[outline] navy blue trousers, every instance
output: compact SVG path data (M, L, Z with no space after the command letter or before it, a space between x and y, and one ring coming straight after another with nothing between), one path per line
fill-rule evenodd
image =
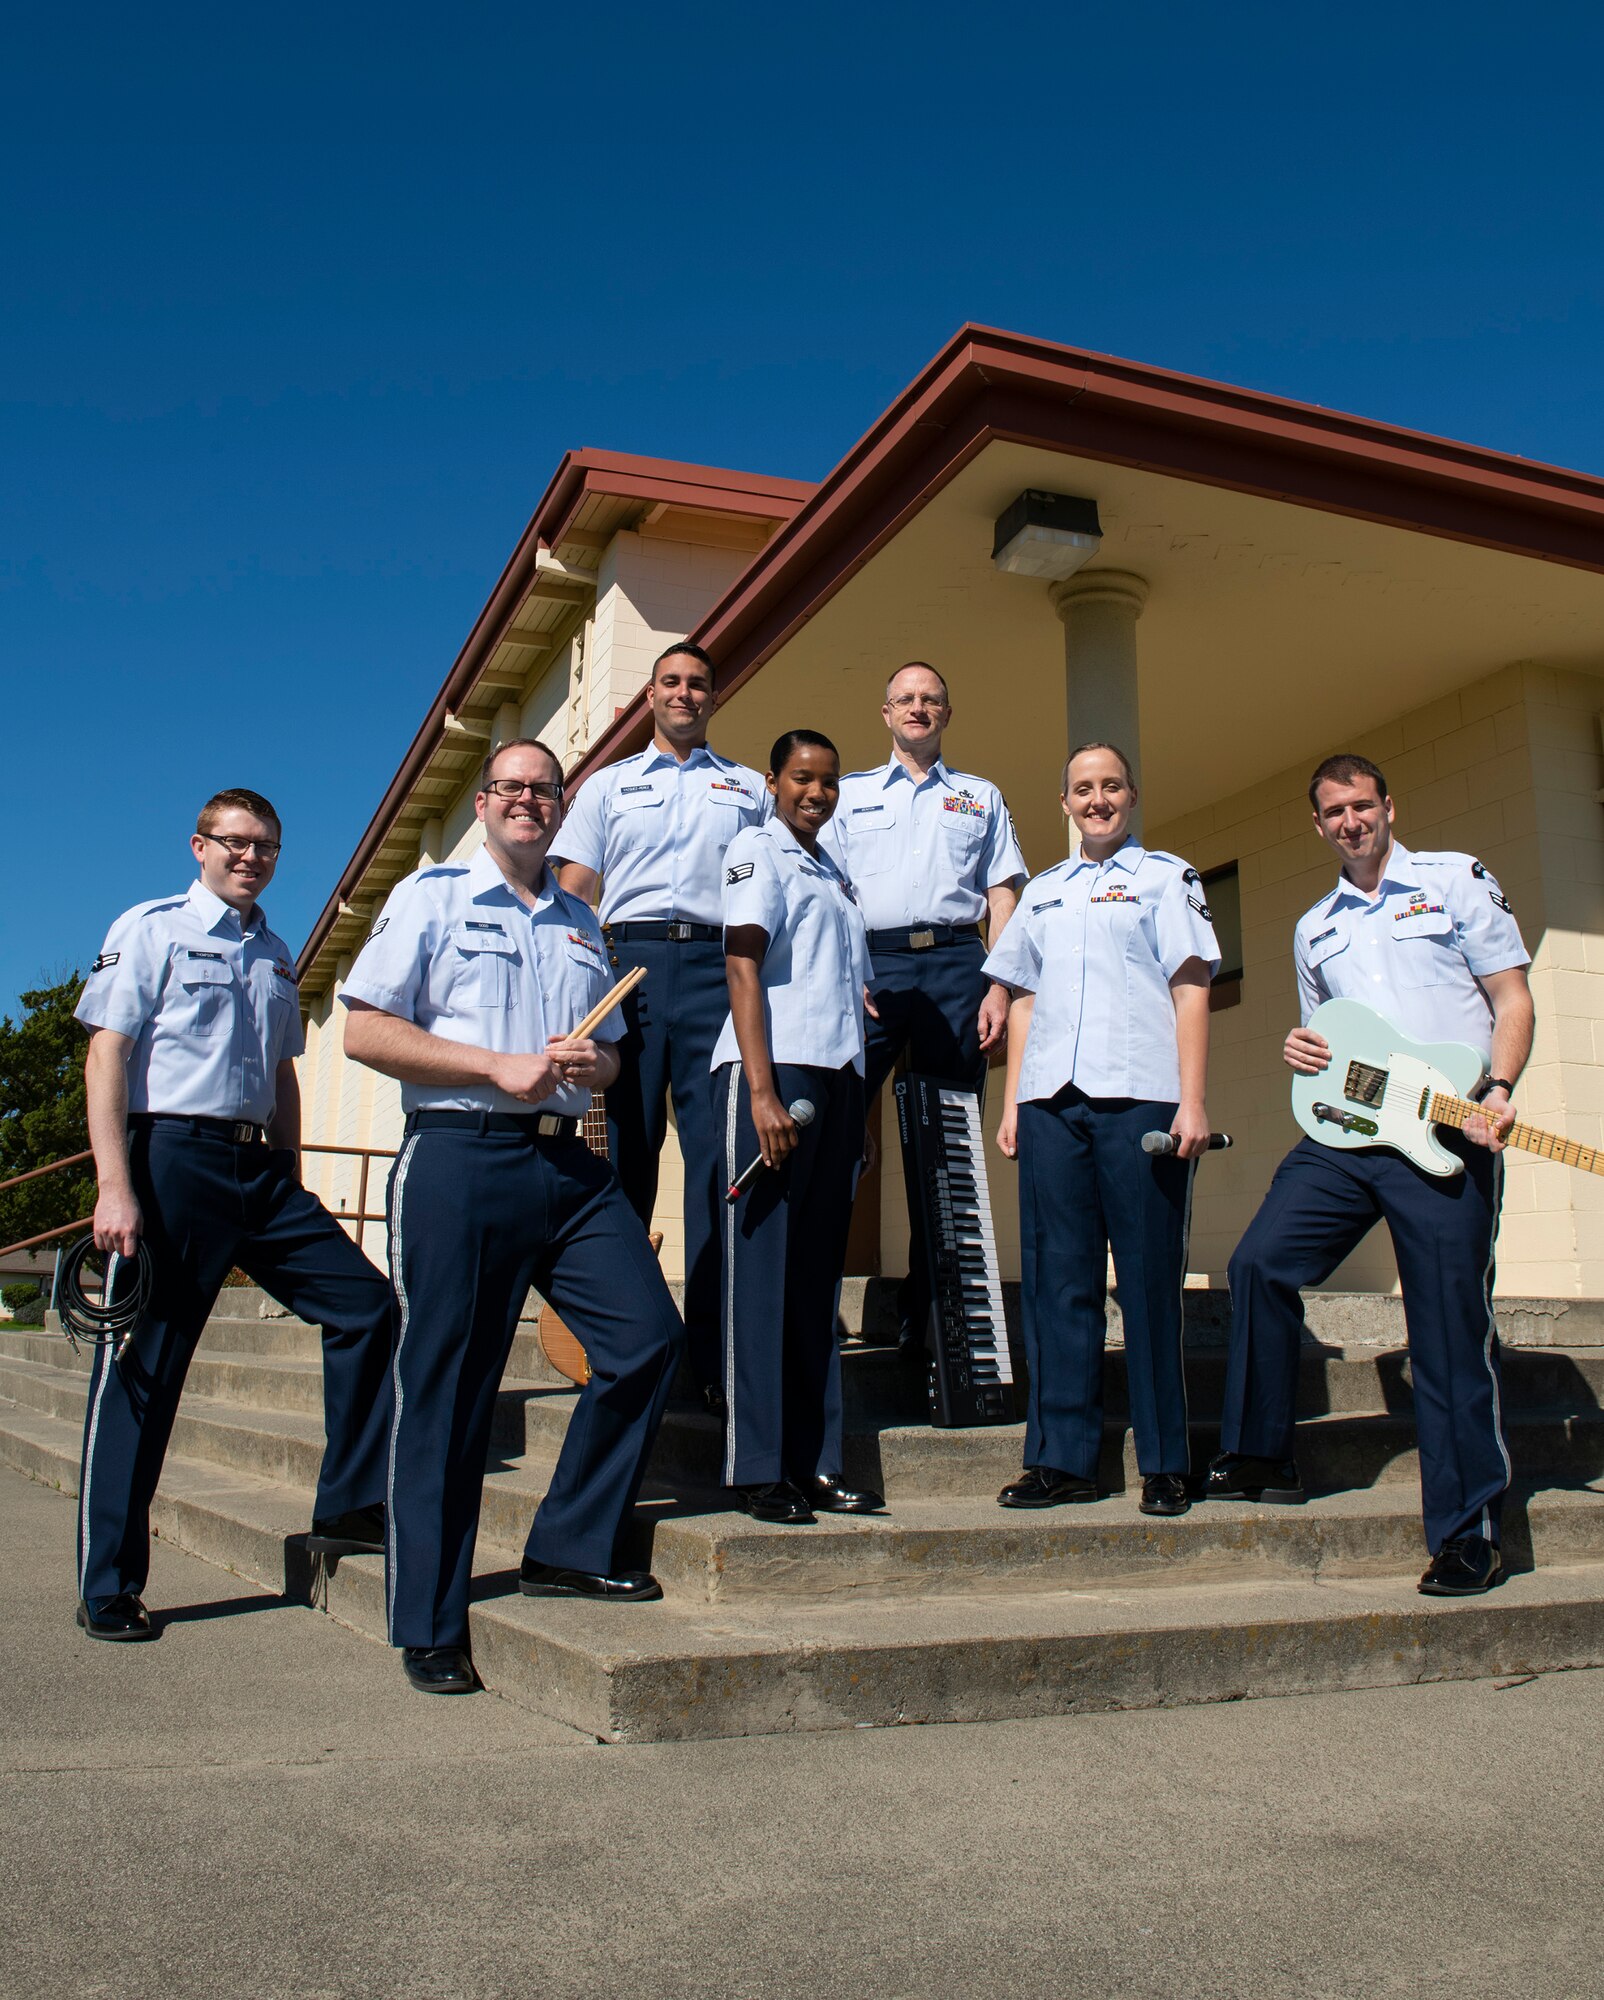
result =
M727 1486L841 1474L842 1392L835 1319L855 1183L864 1137L863 1089L855 1068L835 1070L777 1064L775 1083L784 1104L806 1097L816 1108L813 1122L800 1128L798 1145L779 1172L763 1172L735 1204L723 1202L723 1385L728 1407L723 1478ZM724 1064L713 1074L713 1100L723 1138L726 1186L759 1152L744 1064Z
M1300 1341L1304 1326L1301 1288L1322 1283L1377 1222L1385 1220L1393 1240L1405 1309L1427 1541L1433 1554L1454 1535L1472 1531L1498 1541L1502 1501L1512 1473L1501 1418L1501 1372L1492 1303L1494 1248L1502 1183L1502 1160L1451 1132L1439 1135L1465 1162L1465 1174L1441 1180L1388 1151L1342 1153L1304 1138L1283 1161L1228 1267L1233 1317L1221 1439L1223 1450L1279 1459L1293 1456Z
M389 1462L388 1614L391 1643L409 1647L466 1646L474 1549L496 1398L524 1299L532 1283L551 1303L585 1348L593 1372L573 1411L558 1460L530 1531L525 1553L532 1559L593 1572L607 1572L643 1476L683 1340L683 1330L642 1224L625 1199L612 1168L579 1140L539 1140L517 1132L410 1130L390 1176L390 1263L402 1314L394 1362L394 1413Z
M322 1326L326 1445L313 1514L330 1517L383 1500L390 1411L389 1386L393 1306L389 1286L331 1215L286 1171L286 1159L260 1144L241 1146L183 1124L164 1123L130 1129L129 1163L154 1269L152 1300L120 1360L105 1344L94 1349L81 1468L78 1556L81 1594L89 1600L142 1590L148 1573L150 1509L192 1355L228 1271L236 1264L290 1312Z
M721 940L673 942L614 940L609 932L612 966L620 974L642 965L648 978L624 1004L625 1034L618 1045L621 1071L605 1097L610 1151L626 1197L643 1223L649 1225L655 1206L670 1094L684 1163L684 1313L690 1366L701 1384L719 1381L719 1228L721 1150L713 1121L708 1079L713 1049L730 1008Z
M865 1017L865 1100L871 1103L904 1051L909 1069L965 1090L983 1091L987 1063L979 1051L978 1011L988 984L981 970L987 950L978 935L922 950L902 949L872 953L870 989L881 1018Z
M1182 1310L1193 1166L1174 1157L1152 1158L1140 1149L1145 1132L1170 1129L1177 1106L1172 1102L1090 1098L1070 1084L1050 1100L1022 1102L1018 1108L1022 1266L1022 1333L1029 1374L1024 1461L1095 1479L1103 1436L1103 1375L1107 1260L1112 1249L1124 1331L1130 1410L1140 1472L1186 1474L1190 1468Z

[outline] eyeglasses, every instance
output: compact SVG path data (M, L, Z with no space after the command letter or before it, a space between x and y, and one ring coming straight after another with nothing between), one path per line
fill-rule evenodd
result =
M260 859L271 862L276 860L281 853L282 843L277 840L251 839L233 835L221 836L209 833L202 833L201 837L223 846L236 859L243 858L254 849Z
M523 781L507 778L496 778L487 781L484 788L486 792L509 803L519 800L527 791L536 802L548 804L560 804L564 795L562 782L545 782Z
M919 694L906 694L901 696L888 698L885 705L895 710L905 711L916 705L928 707L934 710L945 709L949 705L945 698Z

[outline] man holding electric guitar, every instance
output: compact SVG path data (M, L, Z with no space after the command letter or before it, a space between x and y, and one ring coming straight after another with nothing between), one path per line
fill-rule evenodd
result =
M1392 1234L1406 1313L1426 1536L1432 1559L1419 1587L1429 1595L1474 1595L1498 1582L1501 1503L1512 1473L1502 1427L1498 1344L1491 1301L1503 1151L1515 1124L1509 1099L1530 1053L1534 1021L1526 952L1507 900L1481 862L1459 852L1411 853L1393 838L1394 807L1379 767L1358 755L1336 755L1318 766L1309 789L1316 830L1342 861L1340 883L1299 920L1294 937L1302 1022L1286 1039L1284 1058L1295 1074L1294 1108L1308 1135L1284 1160L1229 1266L1233 1319L1220 1455L1209 1469L1209 1496L1295 1503L1305 1497L1292 1453L1304 1287L1322 1283L1380 1219ZM1536 1136L1516 1127L1513 1141L1544 1151Z

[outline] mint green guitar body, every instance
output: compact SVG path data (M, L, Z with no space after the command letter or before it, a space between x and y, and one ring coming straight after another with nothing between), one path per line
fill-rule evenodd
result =
M1474 1094L1487 1072L1480 1053L1459 1041L1420 1045L1404 1035L1378 1013L1359 1002L1339 998L1319 1005L1306 1025L1328 1042L1332 1053L1329 1067L1316 1076L1293 1076L1291 1109L1299 1125L1315 1142L1343 1151L1385 1146L1398 1151L1428 1173L1444 1178L1463 1172L1462 1162L1440 1142L1437 1129L1425 1115L1430 1096L1440 1092L1462 1100Z

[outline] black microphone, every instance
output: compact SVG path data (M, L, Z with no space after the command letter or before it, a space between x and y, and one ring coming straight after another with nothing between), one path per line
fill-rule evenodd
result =
M1177 1153L1179 1143L1171 1132L1150 1131L1141 1138L1141 1149L1150 1156L1168 1156ZM1214 1132L1210 1134L1207 1143L1207 1150L1221 1150L1229 1148L1234 1144L1230 1134Z
M728 1203L734 1203L764 1169L765 1164L760 1152L736 1178L729 1186L725 1198ZM788 1115L797 1126L804 1127L810 1124L815 1116L815 1108L810 1100L798 1099L787 1107Z

